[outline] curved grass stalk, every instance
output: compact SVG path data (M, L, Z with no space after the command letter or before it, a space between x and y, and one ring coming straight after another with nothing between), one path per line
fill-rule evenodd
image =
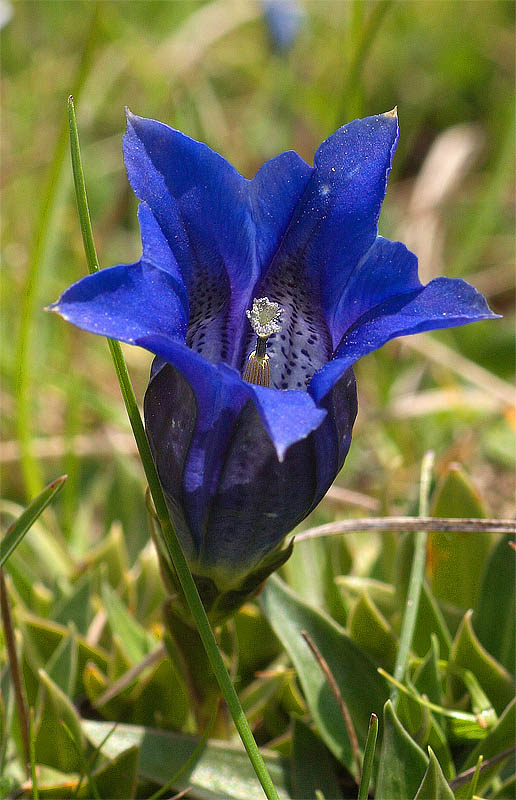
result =
M126 408L143 466L167 551L176 571L188 605L209 660L238 732L266 796L270 800L279 800L278 796L249 726L235 690L227 671L187 562L171 521L142 421L119 341L107 339ZM68 109L72 162L77 203L85 252L89 271L95 273L99 268L92 230L81 159L73 97L69 97Z

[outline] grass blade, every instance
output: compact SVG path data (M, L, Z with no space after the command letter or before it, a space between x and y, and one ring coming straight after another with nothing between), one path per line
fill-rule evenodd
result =
M372 773L374 756L378 731L378 718L375 713L371 714L369 728L364 753L362 768L362 772L359 789L358 800L367 800L369 793L369 789Z
M52 482L34 499L16 521L10 527L0 543L0 569L22 540L25 535L47 506L59 492L62 488L67 480L67 476L63 475Z
M426 554L427 531L418 531L415 535L414 554L400 636L400 640L394 670L394 677L399 683L403 680L413 638L419 607L419 603L424 577ZM434 457L433 452L427 452L423 459L421 470L419 508L420 516L427 517L428 513L430 486ZM398 695L396 686L391 693L391 701Z

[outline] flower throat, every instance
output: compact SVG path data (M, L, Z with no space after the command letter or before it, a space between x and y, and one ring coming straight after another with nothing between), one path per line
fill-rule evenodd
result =
M271 301L266 297L253 300L252 308L246 311L250 324L257 337L256 349L250 354L248 362L243 374L243 379L247 382L268 387L270 386L270 359L266 352L267 341L270 336L281 331L280 318L283 311L278 304Z

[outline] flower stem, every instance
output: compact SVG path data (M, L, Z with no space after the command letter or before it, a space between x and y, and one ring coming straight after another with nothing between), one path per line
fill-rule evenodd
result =
M393 675L398 682L402 681L404 676L412 642L419 608L419 604L424 578L426 550L427 531L421 530L414 533L414 553L407 594L405 610L402 622L399 645ZM435 453L428 451L423 458L421 469L419 501L419 516L427 517L428 513L430 486ZM394 687L391 693L391 698L393 702L397 696L398 690Z
M125 404L163 536L164 542L182 587L187 602L214 673L247 753L267 798L271 800L278 800L278 796L264 762L261 756L226 668L181 546L171 522L159 479L150 449L120 344L117 340L107 339ZM99 268L93 236L80 153L79 142L73 99L69 97L68 108L73 174L83 242L89 271L95 273Z

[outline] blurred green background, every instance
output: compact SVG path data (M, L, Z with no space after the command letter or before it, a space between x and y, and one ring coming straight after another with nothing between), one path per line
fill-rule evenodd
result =
M158 118L211 145L250 178L264 160L285 149L295 148L309 162L320 141L349 119L399 107L400 142L380 223L381 234L404 240L419 255L421 276L426 281L438 274L467 277L505 319L392 343L357 365L360 406L354 444L339 481L341 485L371 496L370 509L390 513L414 511L420 458L427 448L436 449L438 473L454 461L462 462L495 516L513 516L514 414L511 410L514 331L513 2L458 1L437 2L302 2L299 31L290 48L279 50L264 19L264 4L248 0L76 2L2 2L2 242L1 467L3 496L21 504L53 477L66 471L70 478L56 505L63 534L77 553L103 536L114 519L122 520L132 559L147 540L142 479L105 342L44 313L43 308L86 271L71 184L66 135L66 99L74 91L93 223L101 266L136 260L140 253L135 200L127 184L121 152L125 104L140 115ZM125 348L138 397L142 398L151 359L147 353ZM333 519L335 506L327 504L316 519ZM351 504L344 513L365 513Z

